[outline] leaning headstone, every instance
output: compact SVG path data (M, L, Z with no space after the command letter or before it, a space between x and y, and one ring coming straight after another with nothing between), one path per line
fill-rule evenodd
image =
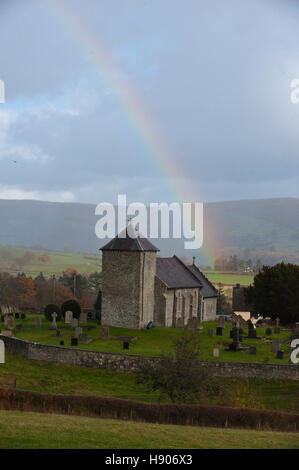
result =
M71 346L77 346L78 344L78 339L76 338L71 338Z
M213 351L213 357L219 357L219 349L218 348L214 348Z
M272 345L271 350L272 352L277 353L278 349L279 351L280 344L280 340L276 339L273 339L272 341Z
M80 316L80 323L86 323L87 321L87 313L83 312L85 313L81 313Z
M86 334L85 333L81 333L78 337L78 343L81 344L88 344L93 341L92 338L88 338Z
M283 359L284 357L284 352L282 350L278 350L276 354L276 358L279 359Z
M208 331L208 336L212 337L214 333L214 330L211 328L209 328Z
M216 330L216 335L218 336L222 336L222 334L223 328L221 327L217 327Z
M109 339L109 327L104 325L102 325L101 332L101 339L105 340Z
M257 351L257 350L256 346L250 346L249 350L249 354L254 355L256 355Z
M13 316L8 316L7 318L6 327L11 330L14 329L15 325L14 318Z
M57 314L58 313L54 312L52 314L52 323L50 327L51 330L56 330L57 328L56 320L57 318Z
M78 327L78 319L76 318L72 318L71 325L71 329L76 329L74 328Z
M41 328L41 318L39 317L35 317L34 321L35 323L35 328Z
M82 330L83 332L82 328L78 327L76 327L74 333L74 337L77 338L78 338L81 333L82 335Z
M66 324L70 324L72 321L73 316L73 312L71 311L66 311L65 314L65 322Z
M184 318L180 317L176 320L176 328L184 328L184 324L183 319Z

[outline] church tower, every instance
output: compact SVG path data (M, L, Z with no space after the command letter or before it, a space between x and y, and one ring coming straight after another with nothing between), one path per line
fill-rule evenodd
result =
M129 236L127 227L126 232L117 236L101 249L103 253L102 260L102 324L107 325L135 329L140 329L146 327L148 323L154 319L154 291L156 267L156 255L159 250L150 242L145 238L139 235L135 239Z

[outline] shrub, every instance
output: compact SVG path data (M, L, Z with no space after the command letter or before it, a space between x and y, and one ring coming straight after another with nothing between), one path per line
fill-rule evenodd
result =
M45 308L45 317L48 321L52 321L52 315L55 311L57 314L57 321L60 321L62 317L60 308L57 305L53 304L48 304Z
M66 311L72 311L73 313L73 318L75 318L79 319L81 311L81 307L79 303L75 300L73 299L69 299L62 304L61 309L63 317L65 317L65 316Z

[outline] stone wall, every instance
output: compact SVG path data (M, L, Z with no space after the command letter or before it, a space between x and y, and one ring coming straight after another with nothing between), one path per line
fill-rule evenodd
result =
M6 349L29 359L51 362L55 362L92 368L108 369L120 371L133 372L142 359L151 362L159 360L159 357L144 357L136 355L128 355L124 354L108 353L47 345L37 343L33 343L15 338L0 335L0 339L4 341ZM234 377L247 378L254 377L266 379L287 380L299 380L299 366L291 364L271 364L205 361L201 361L202 365L210 370L211 374L223 377Z

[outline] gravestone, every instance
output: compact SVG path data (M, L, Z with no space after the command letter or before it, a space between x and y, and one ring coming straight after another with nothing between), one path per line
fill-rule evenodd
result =
M218 319L218 326L224 328L225 326L225 318L222 314Z
M218 348L214 348L213 351L213 357L217 357L218 359L219 355L219 349Z
M208 331L208 336L212 337L214 333L214 330L211 328L209 328Z
M87 313L81 313L80 316L80 323L86 323L87 321Z
M4 318L4 326L8 327L7 326L9 316L7 315L5 315Z
M195 330L197 327L198 322L197 317L191 317L190 319L189 317L187 328L189 330Z
M64 345L64 341L60 341L60 345L63 346Z
M184 324L183 319L184 318L180 317L176 320L176 328L184 328Z
M76 327L74 333L74 337L77 338L78 338L80 334L82 334L83 331L81 327Z
M20 314L19 313L15 313L15 319L19 319L20 318Z
M57 313L55 312L53 312L51 316L52 316L52 323L50 327L51 330L56 330L57 328L56 320L57 316Z
M78 339L76 338L71 338L71 346L77 346L78 344Z
M56 337L61 337L62 335L60 329L57 328L56 331Z
M256 337L256 331L253 324L251 320L248 320L248 338L250 338L255 339Z
M6 323L6 327L11 330L14 329L15 325L14 318L13 316L8 316L7 319Z
M278 350L276 354L276 358L279 359L283 359L284 357L284 352L282 350Z
M72 321L73 316L73 312L71 311L66 311L65 314L65 322L66 324L70 324Z
M276 339L273 339L272 342L271 351L275 353L277 353L278 349L279 351L280 344L280 340Z
M257 347L255 346L250 346L249 350L249 354L254 355L256 355L257 351Z
M5 316L3 315L1 315L1 322L4 322L5 318Z
M280 320L278 316L276 319L276 324L274 328L274 333L276 334L280 334Z
M128 350L129 348L129 342L123 342L123 349Z
M101 329L101 339L105 340L109 339L109 327L104 325L103 325Z
M265 334L269 336L272 335L272 329L271 328L267 328Z
M78 327L78 319L76 318L72 318L71 325L71 329L76 329L74 328Z
M41 318L39 317L35 317L34 321L35 323L35 328L41 328L42 323L41 322Z
M86 334L85 333L81 333L78 337L78 343L81 344L88 344L92 342L93 341L92 338L88 338Z
M21 315L21 319L24 320L26 319L26 314L22 313Z
M221 327L217 327L216 330L216 335L218 336L222 336L223 328Z

